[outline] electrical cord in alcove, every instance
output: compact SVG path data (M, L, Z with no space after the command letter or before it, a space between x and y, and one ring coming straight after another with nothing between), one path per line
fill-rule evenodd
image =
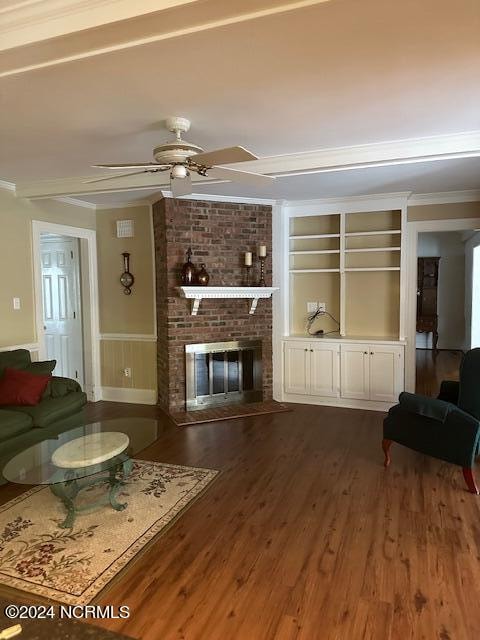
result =
M334 333L338 333L340 326L340 322L333 316L329 312L318 309L314 312L310 313L307 317L307 323L306 328L308 335L314 336L319 335L329 335ZM338 329L327 332L320 330L312 333L311 328L313 324L316 319L323 316L328 316L332 320L338 325Z

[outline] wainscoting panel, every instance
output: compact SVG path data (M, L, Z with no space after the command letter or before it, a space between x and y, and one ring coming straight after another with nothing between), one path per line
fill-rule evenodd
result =
M156 390L157 386L156 375L156 342L125 340L116 339L112 340L105 339L100 342L101 350L101 375L102 387L139 389L144 390ZM124 371L128 367L131 371L131 377L124 376Z

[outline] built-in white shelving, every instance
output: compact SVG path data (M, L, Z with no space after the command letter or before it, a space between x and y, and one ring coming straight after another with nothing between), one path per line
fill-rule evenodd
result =
M374 231L370 231L352 232L346 232L345 235L347 237L364 236L385 235L391 235L400 234L403 232L400 230L378 230Z
M333 238L340 238L340 234L338 233L329 233L327 234L317 234L295 235L290 235L289 238L291 240L318 239Z
M400 267L352 267L350 268L345 268L345 272L359 272L380 271L400 271Z
M290 273L339 273L341 269L337 268L314 268L310 269L306 268L307 269L290 269Z
M290 255L311 255L332 254L339 254L340 250L338 249L334 249L336 250L307 250L289 251Z
M345 253L361 253L382 252L388 252L401 251L401 247L373 247L371 248L359 248L345 249Z

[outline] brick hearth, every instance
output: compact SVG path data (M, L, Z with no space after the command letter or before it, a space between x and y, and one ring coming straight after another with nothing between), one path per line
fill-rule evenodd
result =
M271 286L271 260L272 210L270 206L246 204L196 201L166 198L153 205L156 263L158 342L157 355L159 404L170 413L185 410L185 344L226 341L242 338L262 340L263 373L263 399L267 401L272 399L272 304L270 299L260 301L254 315L249 315L247 300L203 300L197 316L190 316L190 301L180 298L176 288L181 284L180 273L189 245L193 252L192 260L197 267L204 262L210 277L210 285L239 286L243 284L244 273L243 268L244 252L251 251L256 254L258 245L266 243L269 256L266 267L266 283Z

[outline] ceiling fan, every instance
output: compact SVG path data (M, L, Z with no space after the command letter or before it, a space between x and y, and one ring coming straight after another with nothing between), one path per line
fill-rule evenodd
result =
M185 140L180 136L190 129L190 121L182 117L168 117L165 122L166 128L175 134L175 139L158 146L152 151L155 162L115 164L97 164L92 167L116 170L132 170L127 173L90 180L86 183L92 183L145 173L170 172L170 183L172 195L176 197L192 193L191 173L194 172L201 176L212 178L237 182L252 186L262 186L272 183L275 178L267 175L227 168L219 165L230 164L259 159L255 155L241 146L237 146L206 152L200 147Z

